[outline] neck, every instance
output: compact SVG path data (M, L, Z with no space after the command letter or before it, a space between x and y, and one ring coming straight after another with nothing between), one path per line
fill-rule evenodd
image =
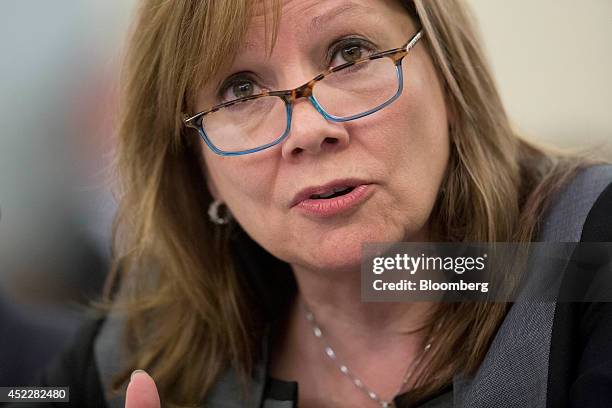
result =
M331 273L325 275L293 266L298 288L298 292L290 309L284 326L274 344L270 372L277 378L298 381L300 385L300 397L302 401L312 398L319 399L312 406L322 406L321 395L337 394L350 401L349 406L373 407L378 406L341 373L337 365L325 356L323 346L330 345L341 360L366 386L388 401L394 397L400 389L409 389L414 385L412 376L409 383L402 384L412 363L424 356L427 331L418 331L434 309L435 304L423 302L403 303L366 303L361 301L360 271ZM306 318L304 303L313 314L317 325L323 332L324 340L317 339L313 333L313 328Z
M293 263L292 267L298 288L296 303L291 316L296 319L296 311L303 318L304 313L300 303L305 304L314 315L318 323L329 331L340 333L345 333L345 337L358 336L363 339L370 339L378 344L383 339L393 342L404 342L407 335L414 339L425 335L415 336L414 333L421 329L436 308L437 302L363 302L361 298L361 276L360 265L356 265L353 269L330 271L313 270ZM426 242L432 239L430 226L426 225L419 231L410 237L405 237L405 241Z
M298 287L298 292L293 314L293 318L304 318L304 309L301 304L305 304L314 315L318 323L328 331L332 333L343 333L347 336L358 336L364 340L370 338L378 343L383 338L390 340L394 338L401 337L415 333L424 323L434 309L434 302L362 302L361 293L360 270L326 274L293 266L294 273Z

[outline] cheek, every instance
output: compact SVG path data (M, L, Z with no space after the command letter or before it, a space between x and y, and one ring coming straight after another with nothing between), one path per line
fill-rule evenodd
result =
M248 219L260 217L265 211L270 202L271 193L273 189L274 169L269 167L274 161L264 159L264 155L256 157L220 157L206 152L206 170L210 178L209 189L216 189L219 199L226 203L234 216L242 224L249 224Z
M395 116L391 119L400 124L404 124L404 129L407 133L407 144L413 144L418 147L434 146L448 139L448 122L445 99L442 86L429 59L422 54L418 58L408 59L404 64L404 88L402 97L397 107L389 113ZM403 113L404 119L400 118Z
M410 64L405 60L404 73L404 88L399 99L385 109L367 118L369 120L359 123L353 122L351 131L370 154L384 161L384 165L390 172L399 170L413 178L418 175L421 180L428 174L434 176L429 179L435 183L437 179L436 175L443 171L448 159L449 147L448 121L443 90L433 68L428 61L415 61Z
M397 107L389 113L394 116L389 120L401 125L401 130L397 133L403 135L394 139L396 149L402 152L403 158L411 163L413 170L421 172L423 176L428 173L432 175L433 182L435 183L436 177L445 167L448 157L449 142L447 110L442 86L428 58L415 58L407 61L404 70L405 85L403 97ZM404 113L404 118L400 117Z
M364 149L377 161L379 166L385 169L385 193L379 206L381 216L386 216L391 222L404 225L408 234L413 235L426 225L438 196L439 190L447 168L450 146L446 108L443 89L432 67L425 61L405 68L405 85L401 97L392 105L380 112L380 116L373 115L370 121L363 123L353 129L355 139L364 145Z
M396 165L399 173L410 177L409 187L414 198L413 203L421 211L423 216L428 218L435 201L447 167L450 145L448 129L448 120L443 90L432 67L422 62L418 67L416 63L408 71L408 79L406 89L406 97L398 108L407 113L403 121L399 117L399 113L395 113L397 122L403 124L401 131L402 137L395 139L396 147L398 152Z

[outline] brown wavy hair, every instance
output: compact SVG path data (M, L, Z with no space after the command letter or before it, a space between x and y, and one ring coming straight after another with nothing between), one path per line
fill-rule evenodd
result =
M132 369L145 368L156 381L164 407L196 406L202 403L221 372L230 365L240 372L246 386L257 355L264 325L260 306L241 274L228 240L232 229L216 227L207 220L206 210L212 200L202 172L204 167L198 136L186 131L181 121L181 112L194 112L196 91L233 59L248 25L255 0L143 0L132 31L124 65L116 166L120 182L120 206L114 227L113 266L107 282L103 307L123 310L127 315L125 344L131 352L124 371L115 380L115 389L125 384ZM431 215L432 225L440 240L490 242L503 241L526 242L534 240L549 198L586 163L581 158L547 151L526 141L513 130L503 106L466 5L460 0L418 0L402 2L416 23L425 30L424 42L446 89L447 101L455 119L450 129L451 156L441 195ZM410 393L415 400L425 398L450 383L455 373L471 374L478 368L509 306L504 303L465 303L441 304L429 323L431 330L443 321L426 366L420 371L417 385ZM270 51L275 41L282 2L267 0L271 6L267 17Z

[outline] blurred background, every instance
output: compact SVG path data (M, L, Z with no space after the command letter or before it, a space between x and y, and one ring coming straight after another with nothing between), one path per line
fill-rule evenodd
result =
M112 195L113 112L116 100L117 78L125 36L136 0L1 0L0 8L0 386L27 385L34 365L42 365L66 344L84 317L80 305L99 292L108 266L111 224L116 205ZM612 116L610 112L612 93L612 51L609 41L612 36L612 1L606 0L521 0L468 0L480 24L486 48L507 108L517 127L530 138L557 146L596 150L603 157L612 158ZM42 337L39 355L26 356L10 350L18 345L31 343Z
M110 188L112 175L109 169L113 148L113 112L117 86L116 79L124 37L135 2L126 0L1 0L0 8L0 386L28 385L37 366L45 365L69 340L84 318L81 305L99 292L108 266L111 222L115 207Z

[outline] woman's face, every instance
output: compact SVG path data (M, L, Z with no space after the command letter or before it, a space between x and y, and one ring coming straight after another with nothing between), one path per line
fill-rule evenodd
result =
M290 134L280 145L253 154L224 157L216 155L202 142L209 188L214 197L225 202L235 218L251 237L272 254L294 266L319 271L345 270L359 268L362 243L388 241L422 241L428 239L428 221L446 169L449 155L448 121L443 89L424 45L425 36L408 54L403 61L404 88L402 95L389 106L371 115L349 122L332 122L325 119L307 99L300 99L294 106ZM294 88L308 81L325 69L345 62L355 51L353 42L338 51L329 59L327 54L353 37L375 46L374 52L403 46L419 29L398 1L388 0L285 0L283 5L277 42L271 56L267 58L264 18L261 12L251 21L245 42L230 70L221 73L200 93L197 109L202 110L220 102L217 96L217 87L234 73L249 72L247 89L265 88L279 90ZM309 210L310 206L328 206L324 199L294 205L296 196L306 188L330 184L359 184L350 198L355 198L350 205L322 213ZM229 87L230 99L240 96L232 93L236 88ZM373 50L357 49L364 56Z

